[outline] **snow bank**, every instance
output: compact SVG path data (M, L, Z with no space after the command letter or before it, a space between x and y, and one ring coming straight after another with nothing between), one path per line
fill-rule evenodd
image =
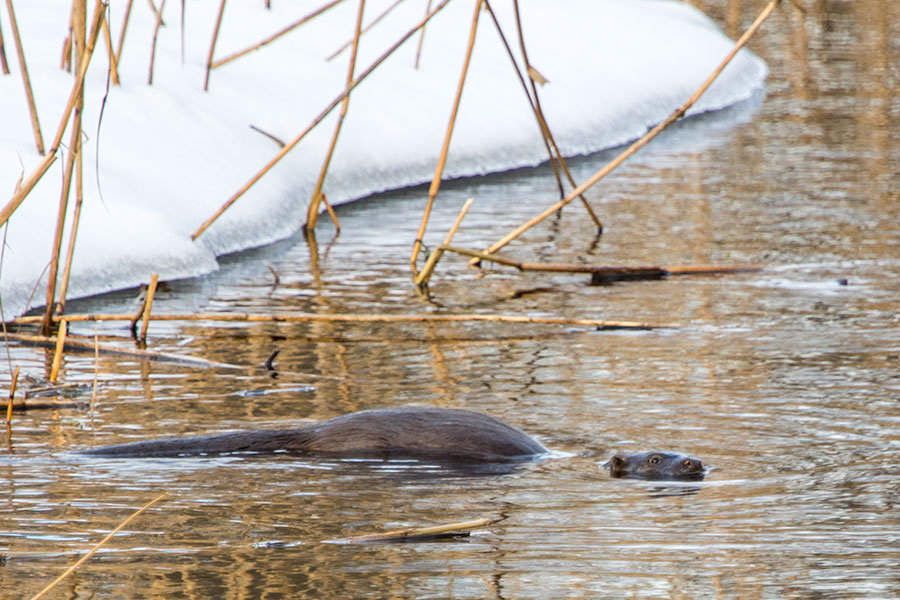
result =
M251 124L289 142L344 88L349 50L329 62L324 59L352 36L358 3L347 1L274 43L213 71L208 92L203 92L204 68L219 2L187 1L184 64L181 59L180 3L169 2L159 36L152 87L147 84L154 16L145 2L135 1L120 64L121 87L112 86L101 122L100 108L107 81L106 51L101 39L88 76L84 118L85 198L69 293L70 298L136 285L157 271L163 280L195 276L217 269L216 256L283 239L299 229L336 122L333 114L195 242L189 235L280 150L273 141L250 128ZM593 152L635 139L684 102L733 45L707 18L686 4L664 0L572 0L562 3L528 0L520 2L530 61L550 82L541 89L542 103L558 143L567 155ZM349 113L324 187L334 205L379 191L431 180L463 61L474 3L454 0L427 27L420 68L413 69L417 35L353 92ZM537 164L546 159L537 126L488 14L483 13L445 175L460 177ZM0 290L6 316L22 313L49 260L64 161L59 159L10 220ZM31 0L17 3L17 15L45 140L55 133L73 78L59 68L59 54L69 21L69 0ZM29 175L38 161L7 15L0 19L13 74L0 77L0 197L5 204L21 174ZM276 1L268 11L261 0L228 3L215 54L219 58L255 43L318 7L320 2ZM718 109L746 99L763 86L767 68L757 57L743 50L692 112ZM425 1L406 0L361 39L358 73L425 15ZM514 23L508 2L494 7L511 42L515 45ZM111 17L113 36L118 39L125 2L112 0ZM368 1L365 22L373 20L390 2ZM44 302L41 291L31 306Z

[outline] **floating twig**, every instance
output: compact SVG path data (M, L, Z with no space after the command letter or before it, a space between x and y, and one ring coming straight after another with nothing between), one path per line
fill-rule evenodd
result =
M536 317L520 315L472 314L421 314L417 315L377 314L330 314L308 313L274 315L260 314L209 313L207 314L156 314L153 319L160 321L262 322L277 323L322 322L357 323L460 322L495 322L570 325L577 325L606 328L633 328L638 329L679 327L673 324L652 324L629 321L612 321L593 319L576 319L557 317ZM118 314L90 314L74 315L70 314L63 317L54 317L55 321L63 318L69 322L104 321L129 321L133 316ZM25 341L45 341L53 339L41 336L26 336L19 334L9 334L9 339L19 339ZM18 317L10 322L16 324L32 324L39 321L40 317ZM169 355L174 360L198 360L191 358L185 358ZM111 348L108 351L119 352L119 349ZM121 351L127 354L135 351ZM73 342L67 340L67 345Z
M86 561L114 536L133 520L146 510L166 496L169 492L163 492L131 515L123 521L105 537L88 552L37 594L32 597L31 600L37 600L42 597L53 588L61 581L67 577Z
M488 517L480 519L427 527L409 528L379 533L362 535L332 540L328 542L350 544L376 542L414 541L423 539L448 536L449 537L469 535L470 530L490 524L494 521Z
M469 198L464 204L455 221L449 231L442 245L433 252L426 262L422 270L413 281L420 288L424 288L427 284L435 268L443 253L450 243L475 198Z
M274 365L274 361L277 356L281 350L277 349L270 354L268 358L264 361L263 366L267 371L275 371Z
M584 273L592 275L592 284L596 284L627 280L635 280L658 279L673 275L703 275L759 271L762 267L754 265L694 265L669 267L649 266L600 266L577 264L533 263L519 261L498 255L445 245L439 249L471 257L480 261L485 260L512 267L522 271Z
M212 361L196 357L171 354L138 349L122 348L108 346L67 338L64 343L64 350L91 351L129 356L139 359L154 360L169 362L175 362L205 368L219 368L244 369L242 366ZM5 335L7 341L15 341L42 346L55 346L56 338L46 336L11 333ZM129 320L130 316L120 315L120 320ZM71 321L67 315L66 320Z
M615 169L672 123L684 115L703 94L737 53L757 31L762 24L770 15L780 0L770 0L757 18L736 43L727 56L693 95L666 119L635 142L587 180L571 191L567 196L548 208L542 213L516 228L487 249L486 253L491 254L503 247L529 229L557 211L583 193ZM478 259L473 259L469 264L477 264Z
M41 131L35 102L30 80L28 73L26 62L12 0L6 0L6 4L11 24L12 33L21 70L22 77L28 104L36 146L39 154L43 156L45 153ZM8 68L5 72L9 73Z
M439 191L451 139L473 49L483 0L475 0L475 11L472 19L467 47L462 69L442 147L429 190L425 208L413 247L410 264L414 279L418 277L416 262L422 243L434 201Z

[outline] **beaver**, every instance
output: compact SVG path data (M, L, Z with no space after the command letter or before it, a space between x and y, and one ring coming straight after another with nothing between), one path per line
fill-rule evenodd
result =
M534 438L492 416L466 410L411 406L360 411L332 418L322 422L290 429L270 430L241 430L209 435L155 439L99 447L81 452L90 456L131 458L150 457L173 457L241 453L282 453L339 458L424 459L447 464L485 464L520 463L548 456L550 451ZM613 477L631 476L658 479L693 478L703 469L700 461L679 455L663 453L645 453L631 456L614 456L609 463Z
M619 478L624 477L652 480L671 479L703 479L706 473L701 461L682 454L652 451L625 455L614 455L604 466L610 469L610 476Z
M521 462L534 459L548 453L545 447L530 436L494 417L466 410L423 407L402 407L360 411L340 416L318 423L291 429L273 430L235 431L211 435L157 439L100 447L85 451L87 455L113 457L168 457L232 453L283 453L351 458L425 458L448 461L501 462Z

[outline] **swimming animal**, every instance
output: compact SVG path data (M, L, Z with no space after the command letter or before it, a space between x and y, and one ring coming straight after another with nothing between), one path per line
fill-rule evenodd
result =
M623 477L653 480L690 479L701 479L706 475L706 470L700 460L676 453L662 452L644 452L626 455L616 455L603 465L610 469L611 477Z
M153 439L94 448L82 453L93 456L134 458L193 456L238 453L282 453L342 458L375 458L380 459L413 458L460 464L518 463L536 459L549 454L548 449L532 437L494 417L466 410L411 406L407 407L366 410L339 416L322 422L289 429L269 430L241 430L209 435ZM700 461L678 454L656 452L612 457L608 464L612 476L657 479L702 478L704 471Z

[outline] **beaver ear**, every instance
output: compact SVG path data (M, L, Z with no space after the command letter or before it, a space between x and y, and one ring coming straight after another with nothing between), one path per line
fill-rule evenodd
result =
M614 455L609 462L611 471L621 471L625 470L626 464L626 459L620 455Z

